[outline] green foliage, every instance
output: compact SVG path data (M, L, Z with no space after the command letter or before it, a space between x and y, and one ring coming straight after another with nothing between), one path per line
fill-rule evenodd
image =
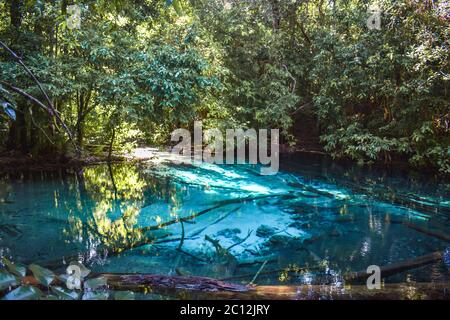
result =
M23 265L19 263L14 263L4 258L3 260L2 258L2 263L7 267L8 271L15 275L19 277L24 277L26 274L26 266Z
M17 278L13 275L3 270L0 270L0 290L2 290L2 291L12 286L18 285L17 284Z
M28 270L32 272L33 277L37 280L38 284L34 285L30 285L28 280L24 279L27 274L27 267L19 263L12 262L5 258L2 258L2 264L7 268L3 270L0 264L0 292L4 295L0 297L3 300L101 300L107 300L111 298L115 300L134 300L136 294L131 291L109 291L106 279L101 277L87 279L83 284L81 290L71 289L61 286L67 279L67 274L57 276L50 270L35 264L28 265ZM86 267L77 262L71 262L71 265L76 264L81 268L81 275L82 281L90 272Z
M154 128L161 128L166 142L174 125L187 125L195 116L196 107L210 89L219 85L218 80L208 72L208 63L195 46L195 34L192 21L188 20L175 23L179 16L170 13L165 5L155 1L144 1L142 6L128 5L123 1L95 3L91 1L76 2L81 7L82 25L80 29L71 29L67 27L64 3L57 1L52 4L47 3L40 6L27 5L24 9L30 14L22 16L19 30L5 24L0 26L0 37L9 43L18 43L12 48L22 56L26 65L32 70L48 92L62 116L68 123L78 143L86 152L101 153L112 143L113 149L118 152L129 150L140 139L152 140ZM35 153L48 153L49 146L56 153L69 152L66 138L60 130L56 133L52 124L48 124L48 116L36 108L29 116L22 110L28 110L32 105L22 97L16 96L24 119L10 130L26 133L25 141L13 141L13 148L31 150ZM0 78L6 82L14 85L42 100L41 94L36 85L24 72L18 64L3 52L0 56ZM6 115L14 118L14 110L2 92L0 100ZM174 1L173 5L181 8L181 1ZM16 41L18 32L22 41ZM163 31L167 38L162 40ZM23 131L17 126L25 126ZM48 30L57 30L53 34ZM13 137L19 134L9 134Z
M361 23L364 12L360 6L352 5L338 7L333 16L329 16L325 23L310 32L317 34L315 63L312 67L310 81L315 82L313 95L318 119L324 126L324 134L321 139L325 144L325 149L337 156L348 156L360 161L373 160L390 160L392 156L408 157L414 165L434 165L444 172L449 170L449 158L445 150L449 144L449 104L446 95L448 83L448 44L441 41L448 37L448 31L443 20L432 9L427 10L413 4L409 5L399 2L392 4L385 0L382 4L383 12L383 30L369 30ZM329 24L337 25L338 29L330 30Z
M140 0L139 5L125 1L76 1L81 9L81 29L69 29L64 1L49 2L26 1L18 24L13 24L9 4L0 3L0 39L11 45L42 83L85 153L105 154L110 147L116 152L124 152L139 143L166 144L173 129L192 126L194 120L203 120L205 128L281 128L284 143L295 144L297 129L308 125L306 118L313 118L325 150L337 157L347 157L363 163L378 161L407 160L417 167L430 166L449 173L450 109L448 95L449 68L448 27L448 9L443 1L379 1L382 12L381 30L369 30L366 24L369 1L338 0L334 1L277 1L167 0ZM0 86L0 140L4 146L40 154L74 153L63 131L50 121L48 115L20 96ZM0 55L0 79L44 100L37 86L17 63L2 49Z

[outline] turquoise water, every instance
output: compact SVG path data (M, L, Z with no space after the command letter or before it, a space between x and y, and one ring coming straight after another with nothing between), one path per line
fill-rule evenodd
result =
M96 272L129 272L209 276L235 282L250 283L257 271L262 270L253 282L261 284L295 283L300 284L325 283L341 283L345 272L365 270L369 265L386 265L447 248L450 244L441 238L450 237L450 185L423 174L364 169L354 166L343 166L323 159L296 156L281 160L282 169L276 176L260 176L258 167L248 165L220 166L205 164L199 167L185 165L117 164L111 166L101 165L77 170L6 172L0 174L0 255L25 263L35 262L57 269L76 258ZM448 281L449 266L442 262L436 263L388 277L385 282L424 281Z

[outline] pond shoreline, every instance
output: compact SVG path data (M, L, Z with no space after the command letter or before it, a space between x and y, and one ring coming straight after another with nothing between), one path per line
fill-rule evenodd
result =
M444 186L421 184L394 173L374 187L372 182L381 177L378 171L344 167L319 155L307 157L283 155L281 161L285 165L277 176L260 176L253 166L243 166L202 164L198 166L169 164L175 158L166 150L140 148L120 158L113 158L115 165L104 164L105 158L84 159L85 167L50 171L26 171L6 172L1 175L4 194L0 232L3 247L8 249L8 259L25 265L36 264L55 273L62 271L69 261L82 261L92 272L92 279L105 278L112 290L119 291L125 287L140 294L139 286L151 285L153 290L161 289L162 295L169 289L176 296L181 285L192 289L189 294L202 294L203 283L230 286L234 283L256 284L238 296L231 290L221 290L235 298L298 298L298 290L305 288L302 298L315 299L311 288L316 288L317 297L324 298L323 291L334 293L329 299L351 298L357 295L362 298L419 298L443 299L447 297L437 286L448 288L445 254L448 243L446 217L448 212ZM387 285L383 291L367 291L363 285L367 277L367 265L378 265ZM414 290L414 296L405 294L405 290Z
M38 157L34 158L28 155L0 155L0 171L13 171L28 170L35 171L46 170L73 169L109 163L113 164L118 163L136 163L150 160L155 158L155 154L156 150L152 150L150 154L142 155L132 153L119 155L113 155L109 160L107 156L97 156L89 155L78 158L74 157L58 157L60 158Z
M29 170L34 171L68 169L77 169L90 166L111 163L111 164L124 163L132 164L142 162L151 161L161 157L167 160L169 152L165 151L169 147L141 147L134 149L128 153L112 155L109 160L107 155L102 156L88 155L79 158L60 156L59 158L51 157L38 157L34 158L30 155L14 154L0 154L0 171L12 171ZM342 165L357 165L363 168L371 168L383 170L399 170L407 172L414 172L433 175L437 178L449 179L450 175L438 171L437 168L429 167L418 168L413 166L405 160L394 160L389 163L378 161L371 163L359 164L355 161L349 158L333 159L331 155L325 152L314 150L298 149L280 151L281 157L288 157L301 154L313 157L317 157L319 161L324 159Z

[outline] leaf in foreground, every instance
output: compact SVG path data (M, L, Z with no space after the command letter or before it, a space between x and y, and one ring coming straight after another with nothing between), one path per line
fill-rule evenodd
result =
M42 293L38 288L31 286L27 285L23 285L7 294L3 299L6 300L37 300L42 294Z
M4 290L12 286L17 285L17 280L15 276L3 270L0 270L0 291Z
M26 273L26 266L19 263L9 261L8 259L4 258L3 258L2 262L4 263L10 272L20 277L25 277Z
M42 267L35 264L33 264L29 266L29 268L38 282L43 285L48 286L51 284L55 277L55 275L52 271Z

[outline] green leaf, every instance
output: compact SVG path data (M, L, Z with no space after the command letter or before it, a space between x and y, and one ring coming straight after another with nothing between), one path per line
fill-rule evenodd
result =
M116 300L134 300L135 298L135 293L132 291L117 291L116 293L115 291L114 298Z
M0 270L0 291L3 290L4 290L12 286L14 286L18 284L18 282L15 276L3 270Z
M2 260L10 272L20 277L25 277L26 273L26 266L22 264L18 263L12 262L5 258L2 259Z
M17 288L6 295L3 299L4 300L35 300L39 299L42 295L42 293L38 288L31 286L25 285L18 288Z
M180 1L181 0L173 0L172 3L175 10L178 15L182 15L183 11L182 12L182 7Z
M99 292L91 291L86 293L82 296L82 300L107 300L109 296L109 293L107 292Z
M62 287L56 287L52 286L51 289L60 299L67 300L76 300L79 298L79 294L75 291L69 290Z
M45 286L49 286L53 281L55 279L55 275L52 271L42 267L35 264L33 264L29 266L29 267L37 281L41 284Z
M107 285L107 281L106 278L102 277L100 277L96 278L90 279L84 282L84 288L86 288L94 290Z

